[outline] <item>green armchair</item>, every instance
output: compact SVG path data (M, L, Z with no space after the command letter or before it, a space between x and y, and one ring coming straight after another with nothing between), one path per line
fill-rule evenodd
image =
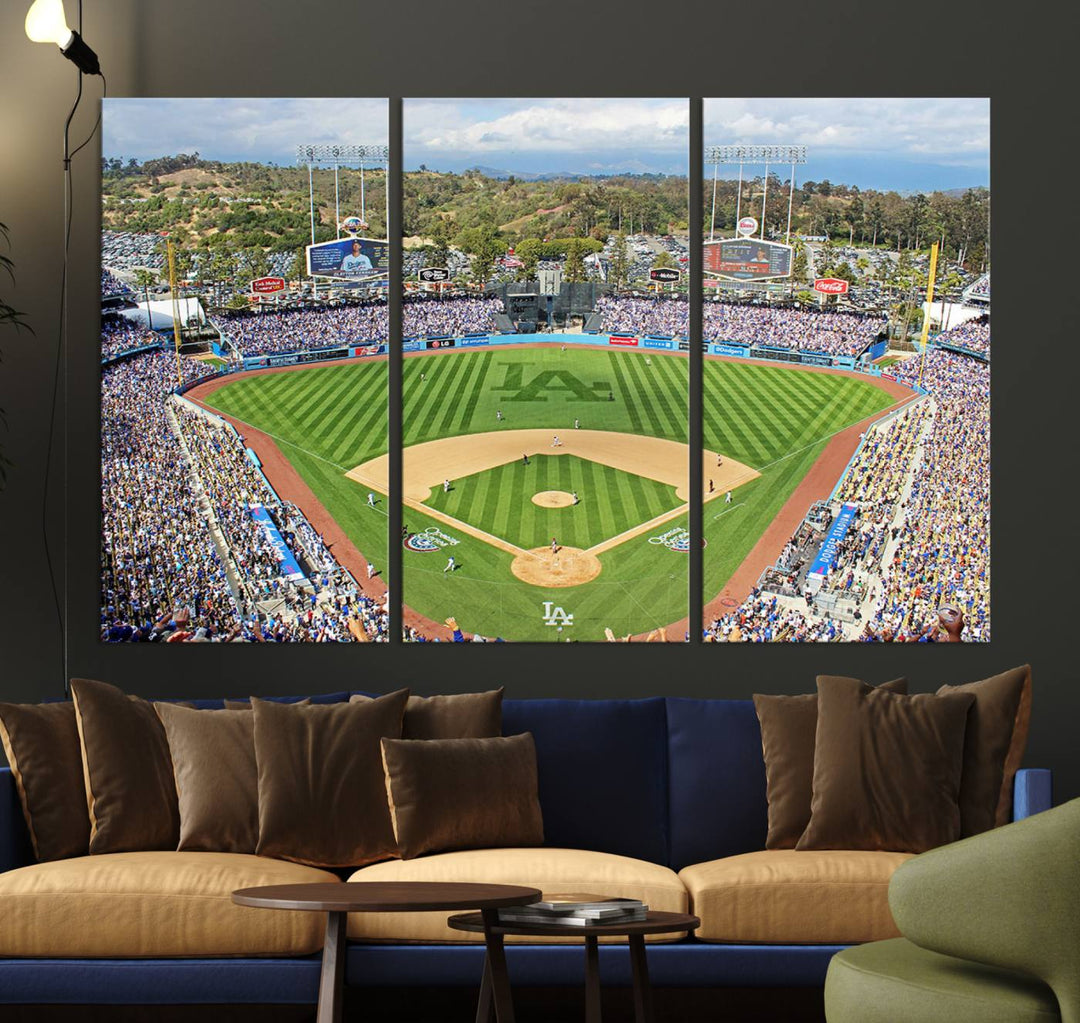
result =
M825 986L825 1014L830 1023L1080 1023L1080 799L1017 822L927 853L905 863L894 873L889 890L890 907L902 938L856 946L837 954L830 963Z

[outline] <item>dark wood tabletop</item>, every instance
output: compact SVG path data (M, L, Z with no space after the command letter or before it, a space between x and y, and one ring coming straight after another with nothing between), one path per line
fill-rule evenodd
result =
M334 913L353 912L389 912L450 911L466 909L493 909L527 904L541 899L541 890L521 886L471 883L399 882L342 882L277 885L240 889L232 893L233 901L242 906L288 910L325 911Z
M491 932L498 935L535 936L549 935L593 937L643 935L693 930L700 926L700 919L693 915L649 910L644 920L603 923L592 925L560 925L556 922L539 924L533 923L499 922L491 926ZM471 932L482 932L486 929L482 913L469 913L451 917L447 923L452 929Z

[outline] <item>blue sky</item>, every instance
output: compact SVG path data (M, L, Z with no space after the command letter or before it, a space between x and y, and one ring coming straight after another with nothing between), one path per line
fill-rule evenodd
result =
M772 99L706 99L704 106L704 145L745 144L806 144L808 163L797 169L797 180L829 181L885 190L922 191L989 185L990 108L988 99L923 98L915 99L776 98ZM734 177L738 170L732 168L728 175ZM776 169L786 179L787 171Z
M688 100L680 99L405 99L403 114L405 170L414 170L422 164L434 170L453 171L479 166L521 174L551 173L596 174L620 172L686 174L688 166L689 123Z
M297 144L388 144L388 102L384 99L147 99L112 98L104 100L102 156L144 159L197 151L206 159L286 164L295 163Z

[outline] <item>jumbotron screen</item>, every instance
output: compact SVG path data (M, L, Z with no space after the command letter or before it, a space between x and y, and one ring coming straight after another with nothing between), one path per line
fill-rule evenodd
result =
M708 274L731 280L761 280L790 276L792 271L793 247L781 243L749 238L735 238L704 243L703 271Z

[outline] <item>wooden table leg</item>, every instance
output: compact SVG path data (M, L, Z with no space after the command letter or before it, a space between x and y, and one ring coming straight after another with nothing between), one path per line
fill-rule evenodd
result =
M498 925L498 915L495 909L482 910L487 956L487 968L490 975L492 993L497 1023L514 1023L514 1011L506 961L503 936L494 932L493 928Z
M601 1023L602 1013L599 968L599 958L597 937L589 934L585 939L585 1015L586 1023Z
M481 983L476 1015L476 1023L490 1023L493 1018L494 1008L491 974L489 960L486 953L485 954Z
M644 936L640 934L629 935L629 946L632 964L635 1023L653 1023L652 993L649 978Z
M327 923L323 951L317 1017L317 1023L341 1023L343 1015L344 992L343 986L346 951L346 936L347 912L329 912L327 918Z

